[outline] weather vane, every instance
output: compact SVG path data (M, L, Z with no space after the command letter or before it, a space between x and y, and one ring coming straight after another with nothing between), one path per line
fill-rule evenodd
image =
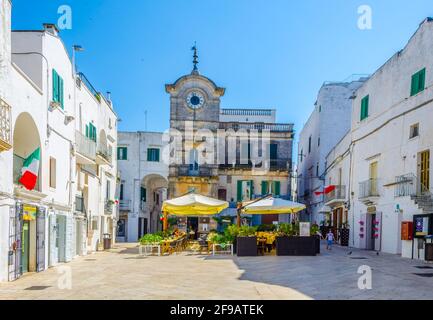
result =
M198 72L198 68L197 65L199 62L198 63L198 58L196 42L194 42L194 45L191 50L195 51L194 52L193 58L194 58L193 62L194 66L193 68L193 72Z

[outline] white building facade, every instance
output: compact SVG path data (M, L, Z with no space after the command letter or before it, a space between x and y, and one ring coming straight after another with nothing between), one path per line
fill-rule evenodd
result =
M167 198L168 178L168 164L162 160L163 150L167 143L163 141L163 134L155 132L119 132L119 140L117 156L121 180L119 190L120 212L117 233L117 240L123 242L137 242L144 234L157 232L162 230L162 224L160 219L162 204Z
M327 166L326 161L326 157L332 148L340 141L350 128L352 99L354 93L366 79L361 77L359 80L348 82L335 82L325 83L320 90L316 101L314 110L300 133L298 145L297 182L297 193L298 201L306 204L307 210L301 215L303 220L312 222L321 223L325 218L321 211L324 204L324 200L323 195L316 195L315 192L323 192L326 185L324 174Z
M433 128L430 123L433 116L433 79L431 67L433 63L433 19L427 17L402 51L397 53L380 68L356 91L353 103L351 130L329 154L327 160L330 165L325 176L332 183L339 181L349 189L342 197L339 203L348 213L348 222L350 226L350 245L362 249L380 251L400 255L406 258L425 259L426 236L433 234L433 203L431 182L432 174L430 170L431 152L433 145ZM340 173L342 176L341 180L335 180Z
M13 281L26 272L38 272L62 262L72 261L73 257L98 249L95 244L87 242L89 220L87 213L82 211L76 197L80 193L77 176L78 169L81 165L77 152L76 132L79 128L77 121L77 105L83 103L87 109L97 112L96 120L101 129L106 127L106 117L116 120L111 104L102 98L100 103L88 104L84 102L85 96L82 92L81 81L75 82L71 61L55 26L47 24L43 30L33 31L11 32L11 4L9 0L2 0L1 4L0 89L1 108L0 117L0 146L0 281ZM32 191L25 189L19 181L25 160L39 149L40 163L36 186ZM114 205L110 214L105 214L100 205L101 183L97 182L90 193L98 194L95 213L110 219L116 219L117 210ZM116 184L117 171L115 159L107 169L99 167L100 177L107 170L113 177ZM113 138L113 149L117 146L117 135L114 129L109 132ZM115 198L115 187L110 197ZM113 234L113 229L103 231ZM92 241L100 243L100 237Z

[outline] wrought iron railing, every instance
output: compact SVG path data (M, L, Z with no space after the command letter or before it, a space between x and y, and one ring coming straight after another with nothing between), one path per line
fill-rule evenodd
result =
M380 196L379 184L379 180L377 179L369 179L369 180L359 183L359 198L361 199L371 197L375 197Z
M407 174L395 177L395 197L397 197L412 196L417 194L417 178L414 174L410 173L412 174Z
M12 144L11 127L12 127L11 122L11 107L4 101L0 98L0 152L3 148L3 150L8 150L11 148Z
M113 213L113 209L114 203L112 200L106 200L105 202L104 209L106 214L111 214Z
M96 143L92 140L87 137L77 130L75 134L77 152L78 152L86 157L90 159L95 160L96 154Z
M334 190L329 193L324 195L324 198L325 202L329 202L335 200L345 200L346 198L346 186L344 185L337 185Z
M178 166L178 176L208 177L212 176L212 169L208 167L200 166L196 167L198 166L191 165L193 166L188 165Z
M272 116L272 110L266 109L234 109L226 108L221 110L221 114L224 115L247 116Z
M132 202L131 200L120 200L119 205L119 209L123 211L129 211L131 210L131 206Z
M108 146L108 145L101 143L99 143L98 146L97 151L97 155L101 156L103 158L107 161L111 163L112 159L112 151Z
M268 130L272 132L293 132L293 124L263 123L254 123L232 122L220 122L219 127L221 129L226 129L224 130L232 129L236 131L241 129L250 130Z

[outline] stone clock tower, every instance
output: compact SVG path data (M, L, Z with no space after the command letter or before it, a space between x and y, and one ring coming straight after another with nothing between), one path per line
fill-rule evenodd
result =
M180 164L171 164L169 170L169 184L168 197L172 198L180 196L192 190L198 193L217 198L218 174L218 165L216 159L216 151L213 155L211 150L207 150L203 153L203 141L210 139L210 135L205 137L196 131L211 133L216 147L216 132L219 127L220 107L220 98L225 94L225 89L217 86L213 81L199 74L197 66L198 62L197 50L194 46L194 67L191 73L180 78L172 84L166 85L166 91L170 96L170 127L182 133L182 147L178 146L175 153L183 158ZM213 163L202 163L199 159L204 153L209 160L209 156L214 159Z

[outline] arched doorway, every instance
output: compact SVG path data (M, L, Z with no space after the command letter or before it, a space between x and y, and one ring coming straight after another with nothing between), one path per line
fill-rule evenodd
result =
M160 220L160 215L163 202L167 199L167 193L168 183L167 179L160 175L156 174L151 174L144 177L141 182L140 203L140 207L141 211L139 219L139 233L153 233L162 230L162 224Z
M14 241L17 248L14 261L15 278L24 273L29 272L42 271L45 267L45 209L37 204L38 199L42 198L41 194L42 186L41 165L38 164L42 159L40 136L35 122L29 113L21 113L17 118L15 122L13 136L13 182L16 187L15 192L18 200L15 207L16 211L14 216L11 220L10 235L10 241ZM29 184L29 172L33 177L32 183ZM24 173L27 175L26 180L22 179ZM23 167L27 167L26 171L23 171Z

